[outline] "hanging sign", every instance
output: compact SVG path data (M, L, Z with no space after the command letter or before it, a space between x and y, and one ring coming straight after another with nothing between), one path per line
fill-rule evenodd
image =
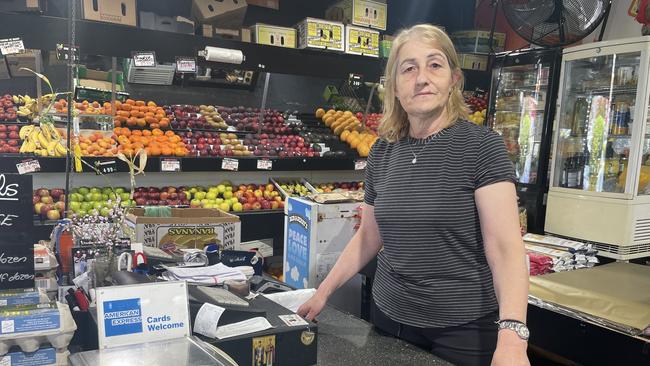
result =
M0 40L0 53L4 56L21 53L23 53L25 50L23 42L21 38L11 38L5 39Z
M140 52L133 52L132 55L133 63L135 67L155 67L156 63L155 52L151 51L142 51Z
M17 169L18 173L22 175L30 173L39 172L41 169L39 161L35 159L27 159L29 160L24 160L20 163L16 164Z
M181 73L197 73L196 58L186 57L185 57L177 57L176 60L176 72Z

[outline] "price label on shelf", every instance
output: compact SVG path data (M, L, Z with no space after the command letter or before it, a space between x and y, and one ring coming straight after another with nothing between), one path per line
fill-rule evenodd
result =
M228 158L224 158L222 161L221 167L223 170L236 171L238 170L238 166L239 162L237 159Z
M23 53L25 50L23 42L21 38L11 38L5 39L0 40L0 53L5 56L19 53Z
M367 161L365 160L356 160L355 163L355 170L364 170L366 169Z
M140 52L133 52L132 55L134 66L139 67L155 67L156 65L155 52L151 51L142 51Z
M181 73L197 73L196 58L186 57L185 57L177 57L176 60L176 72Z
M160 167L160 171L163 172L181 172L181 163L180 159L168 158L163 158L160 162L161 166Z
M30 173L39 172L41 169L39 161L34 159L30 159L32 160L25 160L20 163L16 164L17 169L19 174L21 174L21 175Z
M96 173L98 175L110 174L118 172L116 160L108 160L106 161L96 161L95 164L96 170L97 168Z
M257 169L260 170L272 170L272 161L268 159L260 159L258 160L257 161Z

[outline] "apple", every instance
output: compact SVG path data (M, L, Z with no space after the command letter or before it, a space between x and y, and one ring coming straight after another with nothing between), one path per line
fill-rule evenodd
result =
M73 212L77 212L80 208L81 210L81 202L74 201L70 201L72 202L69 202L69 209L73 211Z
M163 192L165 191L161 192L159 198L160 196L160 200L167 200L170 196L171 195L167 192Z
M190 207L194 208L201 207L201 201L195 198L190 201Z
M52 204L53 202L53 198L50 196L41 196L40 200L41 200L42 203L47 204Z
M260 202L254 202L252 205L252 209L255 210L260 210L262 207Z
M233 211L238 212L243 211L243 204L238 202L237 202L232 205L232 207Z
M233 197L233 192L231 191L225 191L224 193L223 191L223 196L225 199L229 199Z
M45 204L41 202L36 202L38 203L34 204L34 212L37 214L41 214L41 210L42 208Z
M47 213L55 208L50 204L43 204L40 208L40 214L43 216L47 216Z
M61 218L61 212L60 214L59 210L53 209L48 211L47 210L46 215L47 219L52 220L60 220Z
M223 202L218 205L218 208L223 211L230 211L230 204L226 202Z
M279 207L279 202L274 200L274 201L271 202L271 209L278 209Z
M261 202L261 208L265 210L271 209L271 203L267 200L265 200Z

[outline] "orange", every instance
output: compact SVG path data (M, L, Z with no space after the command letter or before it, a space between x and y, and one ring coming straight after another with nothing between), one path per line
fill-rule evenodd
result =
M158 130L157 128L152 130L152 134L155 136L162 136L163 134L163 133L159 128Z
M146 120L143 118L138 118L137 121L137 126L140 127L145 127L147 124Z
M116 126L113 130L114 134L118 135L118 137L121 133L121 128L117 127Z
M153 133L149 130L143 130L142 133L143 136L151 136L152 134Z
M157 107L156 103L152 101L148 101L150 102L147 102L147 106L151 107L155 107L153 108Z
M179 147L174 150L174 154L177 156L184 156L188 153L185 150L185 149Z
M159 123L159 127L162 129L167 129L169 126L169 122L165 121L162 121L162 119Z
M133 130L132 133L133 136L142 136L143 134L141 130Z
M174 154L173 150L172 149L168 147L164 147L161 151L161 154L165 156L169 156Z
M137 118L135 117L129 117L126 122L127 126L132 127L136 126L137 124Z
M122 128L122 135L127 136L127 137L131 135L131 133L130 129L126 128Z
M116 127L120 127L122 126L122 122L121 121L116 119L114 122L114 124Z
M150 155L153 156L157 156L161 154L161 150L159 148L155 147L150 147Z
M127 104L122 104L120 109L124 111L130 111L132 110L132 106L130 103L129 105L127 100Z
M145 117L144 120L145 120L147 124L154 124L158 123L158 120L152 116L148 116L150 117Z
M140 100L139 100L135 102L135 105L138 106L145 106L145 102Z
M135 101L131 99L127 99L125 103L132 106L136 105L136 102Z
M166 131L165 134L165 136L169 137L174 136L175 136L174 132L172 131Z
M157 123L151 123L149 127L153 129L159 129L160 127L161 126Z

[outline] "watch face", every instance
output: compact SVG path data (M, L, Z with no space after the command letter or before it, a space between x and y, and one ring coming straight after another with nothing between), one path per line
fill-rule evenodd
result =
M520 326L517 327L517 333L523 338L528 338L530 334L528 328L520 325Z

